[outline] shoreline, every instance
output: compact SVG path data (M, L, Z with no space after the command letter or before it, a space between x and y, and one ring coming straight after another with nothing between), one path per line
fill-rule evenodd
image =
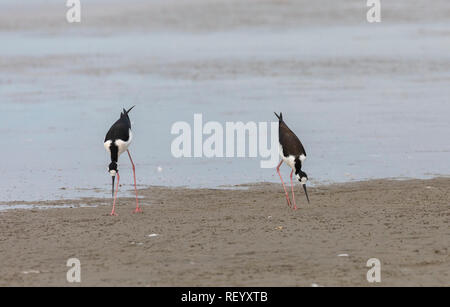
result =
M427 180L373 180L309 188L311 204L307 204L301 188L295 187L298 210L294 211L287 207L281 185L271 183L246 185L247 189L194 189L153 187L139 191L144 214L133 214L134 198L119 198L117 210L119 217L109 217L110 199L88 198L73 201L73 205L85 204L93 207L0 211L0 240L0 286L72 286L293 286L373 286L364 279L367 272L366 263L369 258L379 258L381 262L382 286L450 286L449 266L450 260L448 247L449 231L450 178L436 178ZM66 261L73 256L81 260L81 284L69 284L66 280ZM60 205L62 201L49 201L45 205Z
M100 202L103 200L108 203L111 199L107 196L111 194L109 190L96 187L90 188L77 188L71 191L72 195L82 190L87 191L91 194L64 198L58 197L47 199L25 200L0 200L0 206L16 205L33 206L50 206L54 205L71 207L70 203L77 205L84 204L83 200L92 200ZM215 186L174 186L138 184L138 192L156 188L157 189L170 189L193 190L229 190L248 189L255 186L264 185L281 185L281 182L269 181L261 181L259 182L250 182L234 184L222 184ZM450 175L436 174L427 176L415 178L398 176L394 177L361 179L352 179L348 181L337 182L333 181L313 181L308 182L308 189L320 188L324 188L337 185L358 184L380 181L411 181L420 180L424 181L438 179L450 179ZM126 199L134 199L134 187L132 183L128 183L124 185L120 185L119 197ZM287 188L290 182L285 182ZM293 186L298 187L296 181ZM9 211L14 209L6 209ZM19 207L17 210L21 210ZM2 212L1 207L0 212Z

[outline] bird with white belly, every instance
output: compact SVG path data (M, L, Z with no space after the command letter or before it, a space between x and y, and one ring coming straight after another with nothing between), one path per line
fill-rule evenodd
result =
M132 141L131 122L128 113L135 107L133 106L128 111L123 109L119 119L112 125L105 137L104 144L105 149L110 153L111 159L111 163L109 164L108 171L112 178L112 197L114 198L112 211L110 215L117 215L115 211L115 207L120 178L118 168L118 159L121 154L127 151L129 157L132 165L134 178L134 182L136 197L136 206L135 213L142 212L139 206L136 182L135 167L128 148ZM114 194L114 183L117 175L117 186Z
M309 198L306 187L306 182L308 181L308 177L306 173L302 171L302 167L307 155L305 150L302 144L298 138L289 128L284 121L281 112L279 115L275 113L275 114L279 120L279 143L281 160L277 167L277 172L280 177L284 190L288 206L291 206L291 202L280 172L280 167L284 161L292 170L290 175L292 196L293 200L293 209L297 209L293 185L293 174L295 173L296 178L301 184L305 192L308 203L309 203Z

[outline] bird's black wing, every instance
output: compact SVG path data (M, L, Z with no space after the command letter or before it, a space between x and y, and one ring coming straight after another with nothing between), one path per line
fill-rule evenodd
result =
M130 122L128 118L128 116L122 117L113 124L107 133L105 138L105 142L108 140L116 141L115 140L119 139L125 142L129 141L129 131L131 127Z
M306 156L306 152L302 144L298 138L289 128L285 123L281 120L279 124L279 141L283 148L283 153L285 157L292 155L297 157L303 154Z

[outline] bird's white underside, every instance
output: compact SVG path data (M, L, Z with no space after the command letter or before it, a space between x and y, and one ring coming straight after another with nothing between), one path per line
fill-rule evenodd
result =
M118 139L119 140L115 140L115 144L118 148L118 156L119 156L126 151L131 143L133 136L130 128L129 133L129 140L126 142L122 140ZM104 143L105 150L106 149L110 154L110 146L112 142L113 141L109 140Z
M104 146L106 151L109 153L110 153L110 146L112 142L113 141L109 140L105 142L104 141Z
M282 159L286 164L294 170L295 170L295 157L296 156L290 155L286 157L283 152L283 149L280 143L279 145L279 152ZM299 158L302 163L306 160L306 156L302 154L302 155L299 156Z
M133 135L132 136L131 128L129 131L129 138L127 142L124 141L119 139L120 140L116 140L115 143L119 150L119 156L126 151L131 143Z

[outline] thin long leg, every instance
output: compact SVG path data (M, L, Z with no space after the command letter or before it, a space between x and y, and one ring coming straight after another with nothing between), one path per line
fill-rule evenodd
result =
M294 170L292 170L290 176L291 184L291 188L293 200L294 205L293 209L296 210L297 208L295 200L294 188L293 181L293 176Z
M282 183L284 190L287 202L289 207L291 206L290 199L283 181L280 171L280 167L282 164L283 160L282 159L277 167L277 173L278 173Z
M117 214L115 212L115 207L117 196L119 184L120 178L118 171L116 174L117 178L117 182L114 198L112 212L109 214L112 216L117 216Z
M136 197L136 208L134 212L135 213L142 212L142 209L140 208L139 207L138 197L136 181L135 168L135 166L131 156L129 150L127 150L128 155L130 159L132 165L134 180L135 191Z

